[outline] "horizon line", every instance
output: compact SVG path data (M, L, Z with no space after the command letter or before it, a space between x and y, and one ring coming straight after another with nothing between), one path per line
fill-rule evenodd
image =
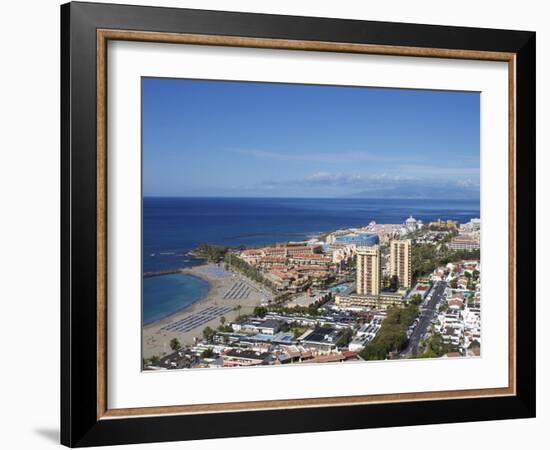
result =
M477 200L480 202L480 198L477 199L473 198L453 198L421 197L357 197L353 196L343 197L310 197L288 196L227 196L205 195L153 195L143 194L141 198L204 198L227 199L295 199L332 200L330 199L339 200L436 200L459 201L469 201L473 202Z

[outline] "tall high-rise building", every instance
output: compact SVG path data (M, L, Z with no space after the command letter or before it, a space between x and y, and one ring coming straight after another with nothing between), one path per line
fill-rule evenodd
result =
M381 275L381 270L380 251L379 246L374 246L370 247L357 247L357 275L356 279L357 283L356 290L358 295L379 295L380 293L382 276Z
M399 287L411 288L412 282L412 269L411 240L407 239L408 240L390 240L390 273L392 277L397 277L397 283Z

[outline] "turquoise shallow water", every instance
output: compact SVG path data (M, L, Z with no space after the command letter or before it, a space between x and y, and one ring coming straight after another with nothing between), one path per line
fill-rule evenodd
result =
M207 295L210 286L208 282L199 278L193 276L181 274L171 274L162 276L145 278L143 280L143 321L144 325L148 324L186 307Z

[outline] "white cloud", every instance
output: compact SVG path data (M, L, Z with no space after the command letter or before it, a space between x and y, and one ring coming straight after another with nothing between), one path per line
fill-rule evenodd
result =
M351 174L337 173L333 174L326 172L318 172L306 177L303 182L307 183L324 184L347 186L362 186L382 183L385 182L394 182L413 181L414 177L406 177L399 175L389 175L385 173L360 175L356 174Z
M462 180L457 180L456 183L457 186L463 188L472 188L474 189L479 188L480 184L478 179L478 181L474 181L470 179L464 179Z
M327 153L284 153L261 150L241 150L234 150L234 152L260 159L268 159L286 161L293 161L316 162L329 163L333 164L366 161L394 161L403 159L364 151L338 151Z

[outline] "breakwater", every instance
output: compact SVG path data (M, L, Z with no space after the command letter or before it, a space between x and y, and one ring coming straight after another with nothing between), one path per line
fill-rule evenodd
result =
M171 269L155 271L148 272L144 272L143 274L143 278L148 278L166 275L181 273L183 272L183 269L179 268L175 269Z

